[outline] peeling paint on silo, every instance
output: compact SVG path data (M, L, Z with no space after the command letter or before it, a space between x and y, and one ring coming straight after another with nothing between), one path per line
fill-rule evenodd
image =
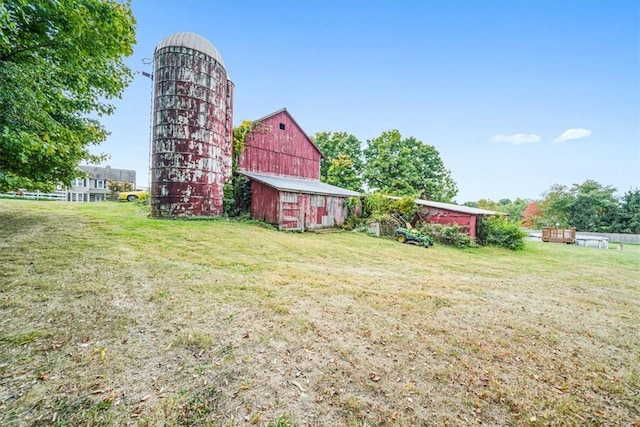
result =
M176 33L164 39L156 48L154 55L154 96L151 159L151 216L159 218L168 218L198 216L220 216L223 210L223 186L231 171L232 115L233 83L229 80L222 58L214 46L204 38L194 33Z

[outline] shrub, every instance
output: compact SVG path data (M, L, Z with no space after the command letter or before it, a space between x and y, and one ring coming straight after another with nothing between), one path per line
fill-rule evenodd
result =
M351 231L352 230L359 226L362 222L360 219L353 215L348 215L345 219L345 220L341 227L345 230Z
M416 202L414 198L409 196L404 196L394 201L391 205L391 208L393 212L398 214L409 220L414 216L418 209Z
M237 174L234 174L232 180L225 182L223 189L223 209L225 214L230 217L234 217L242 215L249 212L251 200L251 183L249 178L245 176Z
M391 206L392 200L385 196L380 193L374 193L374 194L363 196L363 217L368 218L374 218L374 220L378 217L387 215L391 210Z
M502 247L513 250L520 250L524 248L524 240L526 233L521 230L519 224L510 222L503 218L495 216L487 218L479 218L477 225L477 243L484 246L495 246Z
M361 218L363 213L363 205L362 200L358 197L353 196L346 199L345 204L346 209L347 207L347 216L343 224L342 223L342 228L346 230L352 230L359 226L363 221Z
M363 196L363 218L366 218L368 223L386 221L390 218L396 222L403 223L406 221L410 221L417 211L417 206L414 198L407 196L399 198L391 198L380 193Z
M469 247L477 247L477 244L472 240L468 234L464 233L458 224L454 224L450 226L445 226L441 224L425 224L420 228L420 232L428 235L433 238L436 242L460 248Z

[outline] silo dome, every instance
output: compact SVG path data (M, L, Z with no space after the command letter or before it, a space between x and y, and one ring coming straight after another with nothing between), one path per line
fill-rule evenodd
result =
M222 57L218 50L210 41L198 34L189 32L178 32L168 36L158 44L155 50L157 51L165 47L172 46L189 48L202 53L216 60L227 71Z
M152 217L167 218L198 216L220 216L223 211L223 187L231 173L232 111L233 83L229 80L223 58L213 44L205 38L195 33L181 32L168 36L157 45L154 54L154 91L151 154L151 194L150 201Z

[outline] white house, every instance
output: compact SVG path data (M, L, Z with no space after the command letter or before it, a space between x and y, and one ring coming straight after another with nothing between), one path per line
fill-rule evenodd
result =
M134 189L136 185L136 174L135 170L118 169L108 166L104 167L96 166L79 166L80 169L87 174L87 178L76 178L71 184L71 188L67 189L66 194L66 200L76 202L96 202L105 201L108 190L108 180L123 182L125 181L131 183Z

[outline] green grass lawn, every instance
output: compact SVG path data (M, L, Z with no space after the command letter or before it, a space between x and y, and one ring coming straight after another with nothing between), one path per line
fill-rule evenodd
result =
M640 421L640 246L625 245L623 252L554 244L528 242L524 251L515 252L493 248L459 250L439 245L427 249L354 233L286 233L252 224L225 221L170 221L149 219L141 206L134 203L85 204L0 200L0 425L256 425L260 426L489 425L632 425Z

